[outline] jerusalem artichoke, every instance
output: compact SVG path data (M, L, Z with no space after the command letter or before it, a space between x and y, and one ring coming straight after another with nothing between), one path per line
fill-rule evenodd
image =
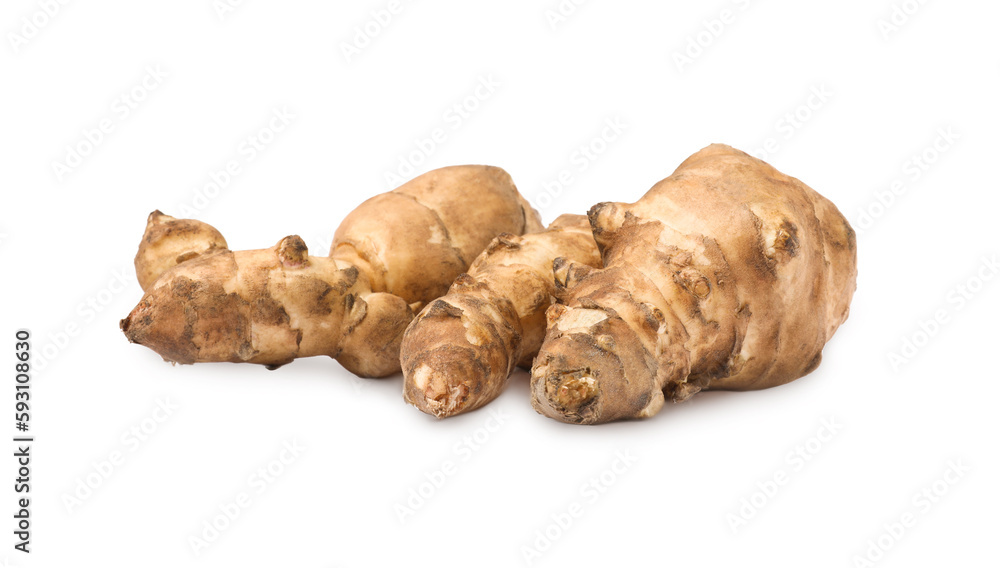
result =
M404 334L401 350L405 400L425 412L441 418L476 409L499 396L515 366L529 367L541 344L545 329L545 312L553 300L552 264L555 257L565 257L590 266L600 267L600 259L587 218L581 215L562 215L546 231L522 236L502 234L474 261L467 274L460 275L447 294L429 304L411 323Z
M588 424L651 416L660 410L666 399L679 402L702 390L751 390L784 384L816 369L824 346L847 317L856 279L856 243L854 231L833 204L798 180L782 174L764 162L724 145L712 145L691 156L669 177L656 185L635 204L601 203L590 210L589 217L606 268L599 269L559 259L555 265L558 294L565 305L554 305L547 311L547 334L531 373L532 405L542 414L567 422Z
M145 287L145 296L120 325L130 341L150 347L167 360L184 363L219 361L260 363L274 369L298 357L329 355L360 376L385 376L399 371L399 343L414 310L445 292L449 284L497 234L541 230L541 222L502 169L488 166L458 166L431 171L388 193L369 199L348 215L336 232L330 258L309 256L304 242L297 236L286 237L270 249L236 252L227 250L221 236L202 226L193 258L185 252L177 258L178 243L160 246L157 237L176 239L176 233L162 230L161 224L177 221L166 216L152 218L136 260L157 268L167 267L171 258L177 265L162 271L151 268L142 272L157 279ZM154 247L168 252L166 260L158 259Z
M204 222L188 219L176 219L157 210L149 215L144 236L134 262L138 281L144 292L164 272L179 264L201 256L229 249L226 241L218 230Z

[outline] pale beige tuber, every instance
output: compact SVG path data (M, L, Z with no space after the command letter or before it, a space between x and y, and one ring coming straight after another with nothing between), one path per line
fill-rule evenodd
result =
M485 166L457 166L431 171L392 191L369 199L348 215L336 232L329 258L309 256L304 242L297 236L286 237L271 249L231 252L218 232L205 224L153 214L135 262L146 294L120 325L130 341L150 347L168 361L184 363L223 361L260 363L274 369L298 357L329 355L360 376L385 376L399 371L399 342L416 309L446 292L449 285L498 234L505 232L515 234L542 230L538 215L519 194L509 175L500 168Z
M562 215L546 231L522 236L504 234L495 239L473 264L468 273L460 276L446 295L430 303L410 325L404 335L401 351L405 400L425 412L441 418L473 410L491 401L501 393L516 365L528 368L542 342L545 330L545 311L553 303L555 290L552 275L552 262L558 256L596 267L600 266L600 258L586 217L581 215Z
M134 262L137 278L141 287L145 291L162 273L179 264L198 257L229 249L226 241L218 230L204 222L188 219L176 219L157 210L149 215L144 235Z
M590 221L606 267L601 269L559 260L555 270L561 304L549 308L547 335L532 369L531 394L536 411L562 421L589 424L652 416L668 401L681 401L704 389L752 390L781 385L809 373L819 365L823 347L847 317L856 282L856 234L835 206L805 184L742 152L723 145L713 145L691 156L668 178L657 184L636 203L602 203L591 209Z

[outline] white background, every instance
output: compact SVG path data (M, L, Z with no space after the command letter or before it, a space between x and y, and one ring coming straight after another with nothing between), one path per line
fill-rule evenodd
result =
M70 2L48 18L36 0L7 0L0 11L0 109L0 250L4 271L1 358L9 362L0 428L12 435L14 330L31 328L36 359L32 404L32 553L13 551L14 459L1 462L4 551L10 566L515 566L542 548L532 565L825 566L885 566L996 565L1000 506L996 352L1000 283L984 260L1000 252L996 167L1000 87L996 2L843 1L585 2L553 27L550 2L401 1L399 13L350 58L343 50L388 2L246 2L221 16L211 0L172 2ZM851 317L828 346L820 370L795 383L760 393L707 393L645 421L590 427L562 425L531 410L523 371L494 405L457 418L437 422L402 403L400 378L356 380L329 358L302 360L274 372L243 365L170 366L150 350L128 344L117 325L142 295L129 269L149 211L196 215L224 232L232 249L267 248L287 234L301 233L316 254L324 254L337 223L360 201L392 187L385 179L413 154L417 173L452 164L485 163L505 167L547 220L607 200L633 201L690 154L715 141L755 152L770 139L765 159L834 200L859 231L860 277ZM196 557L191 542L242 491L251 504ZM401 522L398 510L447 460L458 468ZM286 107L295 118L251 159L240 149ZM203 198L212 174L236 159L241 172L210 199ZM68 174L53 166L77 145L88 155ZM255 471L269 465L282 472L260 494ZM287 465L271 464L293 440L306 449ZM439 127L445 139L423 155L412 153ZM103 119L112 127L94 148L84 141ZM106 478L97 473L115 452L123 457ZM620 452L635 460L604 478ZM177 408L156 423L157 399ZM477 108L459 121L451 107L465 103ZM921 345L900 364L905 337ZM573 183L545 189L565 169ZM609 120L625 124L620 135L604 128ZM555 524L576 503L568 528ZM128 433L133 427L149 431L141 443ZM602 150L582 159L581 145ZM926 152L926 170L911 161Z

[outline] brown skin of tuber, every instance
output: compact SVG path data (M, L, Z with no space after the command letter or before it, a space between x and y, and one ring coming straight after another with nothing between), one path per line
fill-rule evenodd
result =
M488 166L457 166L429 172L388 193L371 198L348 215L335 234L330 258L309 256L304 242L297 236L287 237L270 249L235 252L208 246L215 238L193 239L199 246L181 240L176 232L163 232L156 223L148 226L138 254L154 279L137 307L120 324L129 341L145 345L172 362L253 362L275 368L301 356L328 355L359 376L387 376L400 371L399 348L403 332L413 317L412 307L431 301L467 268L465 258L473 259L499 232L521 233L541 229L541 222L502 169ZM183 261L158 258L157 251L173 253L182 247L200 252ZM178 221L201 229L197 235L213 235L214 229L198 221ZM153 268L169 266L159 273Z
M411 303L423 305L445 294L451 284L500 233L524 234L544 230L539 216L519 193L508 173L500 168L488 166L454 166L431 171L390 192L370 198L348 214L335 233L330 252L332 258L358 266L368 277L374 290L396 295Z
M212 226L197 220L183 219L176 219L157 210L149 215L142 243L134 261L137 278L142 289L146 291L160 275L176 265L208 254L228 250L228 246L222 235Z
M847 317L856 282L856 234L834 205L803 183L746 154L724 145L712 145L695 154L634 204L601 203L588 214L606 268L600 270L560 260L555 265L558 298L566 304L549 308L546 338L532 369L532 403L538 412L564 422L590 424L651 416L660 410L666 399L679 402L702 390L752 390L781 385L812 372L819 364L823 347Z
M396 372L398 341L413 313L403 299L387 294L373 294L357 268L323 257L309 257L304 242L297 236L289 236L270 249L237 252L226 251L182 263L159 278L121 326L130 341L153 347L166 360L187 364L208 361L249 362L276 368L297 358L320 355L332 356L358 375L375 376Z
M590 266L600 266L600 258L587 218L580 215L562 215L546 231L517 237L509 234L500 235L453 284L447 294L431 302L406 329L401 349L401 360L404 377L404 399L424 412L442 418L477 409L499 396L515 366L529 367L542 342L546 325L545 312L552 302L555 289L551 275L553 260L560 255Z

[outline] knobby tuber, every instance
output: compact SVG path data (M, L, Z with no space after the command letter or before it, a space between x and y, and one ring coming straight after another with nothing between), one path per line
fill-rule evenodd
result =
M405 400L425 412L441 418L476 409L499 396L516 364L528 369L542 342L545 330L545 311L553 303L555 290L552 275L552 263L556 257L563 257L591 266L600 267L600 259L587 217L580 215L562 215L546 231L520 236L505 234L498 236L475 261L467 273L459 276L446 295L431 302L411 323L404 334L401 350Z
M137 278L143 291L147 290L160 275L176 265L193 259L197 257L229 249L228 245L220 232L207 223L190 219L176 219L157 210L149 215L145 232L134 262Z
M331 355L353 373L363 376L385 376L400 371L399 348L403 332L413 317L413 311L446 292L450 283L468 268L470 262L500 233L522 234L543 229L537 213L523 200L506 171L491 166L457 166L431 171L394 190L369 199L347 216L335 233L329 257L309 256L305 243L297 236L287 236L270 249L230 252L218 231L203 223L152 213L135 262L146 295L120 325L130 341L148 346L169 361L184 363L223 361L260 363L274 369L300 356Z
M691 156L668 178L657 184L635 204L605 203L594 206L588 214L604 263L603 270L560 259L554 265L559 303L548 309L546 337L532 368L531 401L538 412L561 421L586 424L652 416L667 400L681 401L704 389L752 390L781 385L811 372L819 364L823 347L847 317L856 281L856 244L854 231L834 205L797 179L782 174L764 162L724 145L712 145Z

